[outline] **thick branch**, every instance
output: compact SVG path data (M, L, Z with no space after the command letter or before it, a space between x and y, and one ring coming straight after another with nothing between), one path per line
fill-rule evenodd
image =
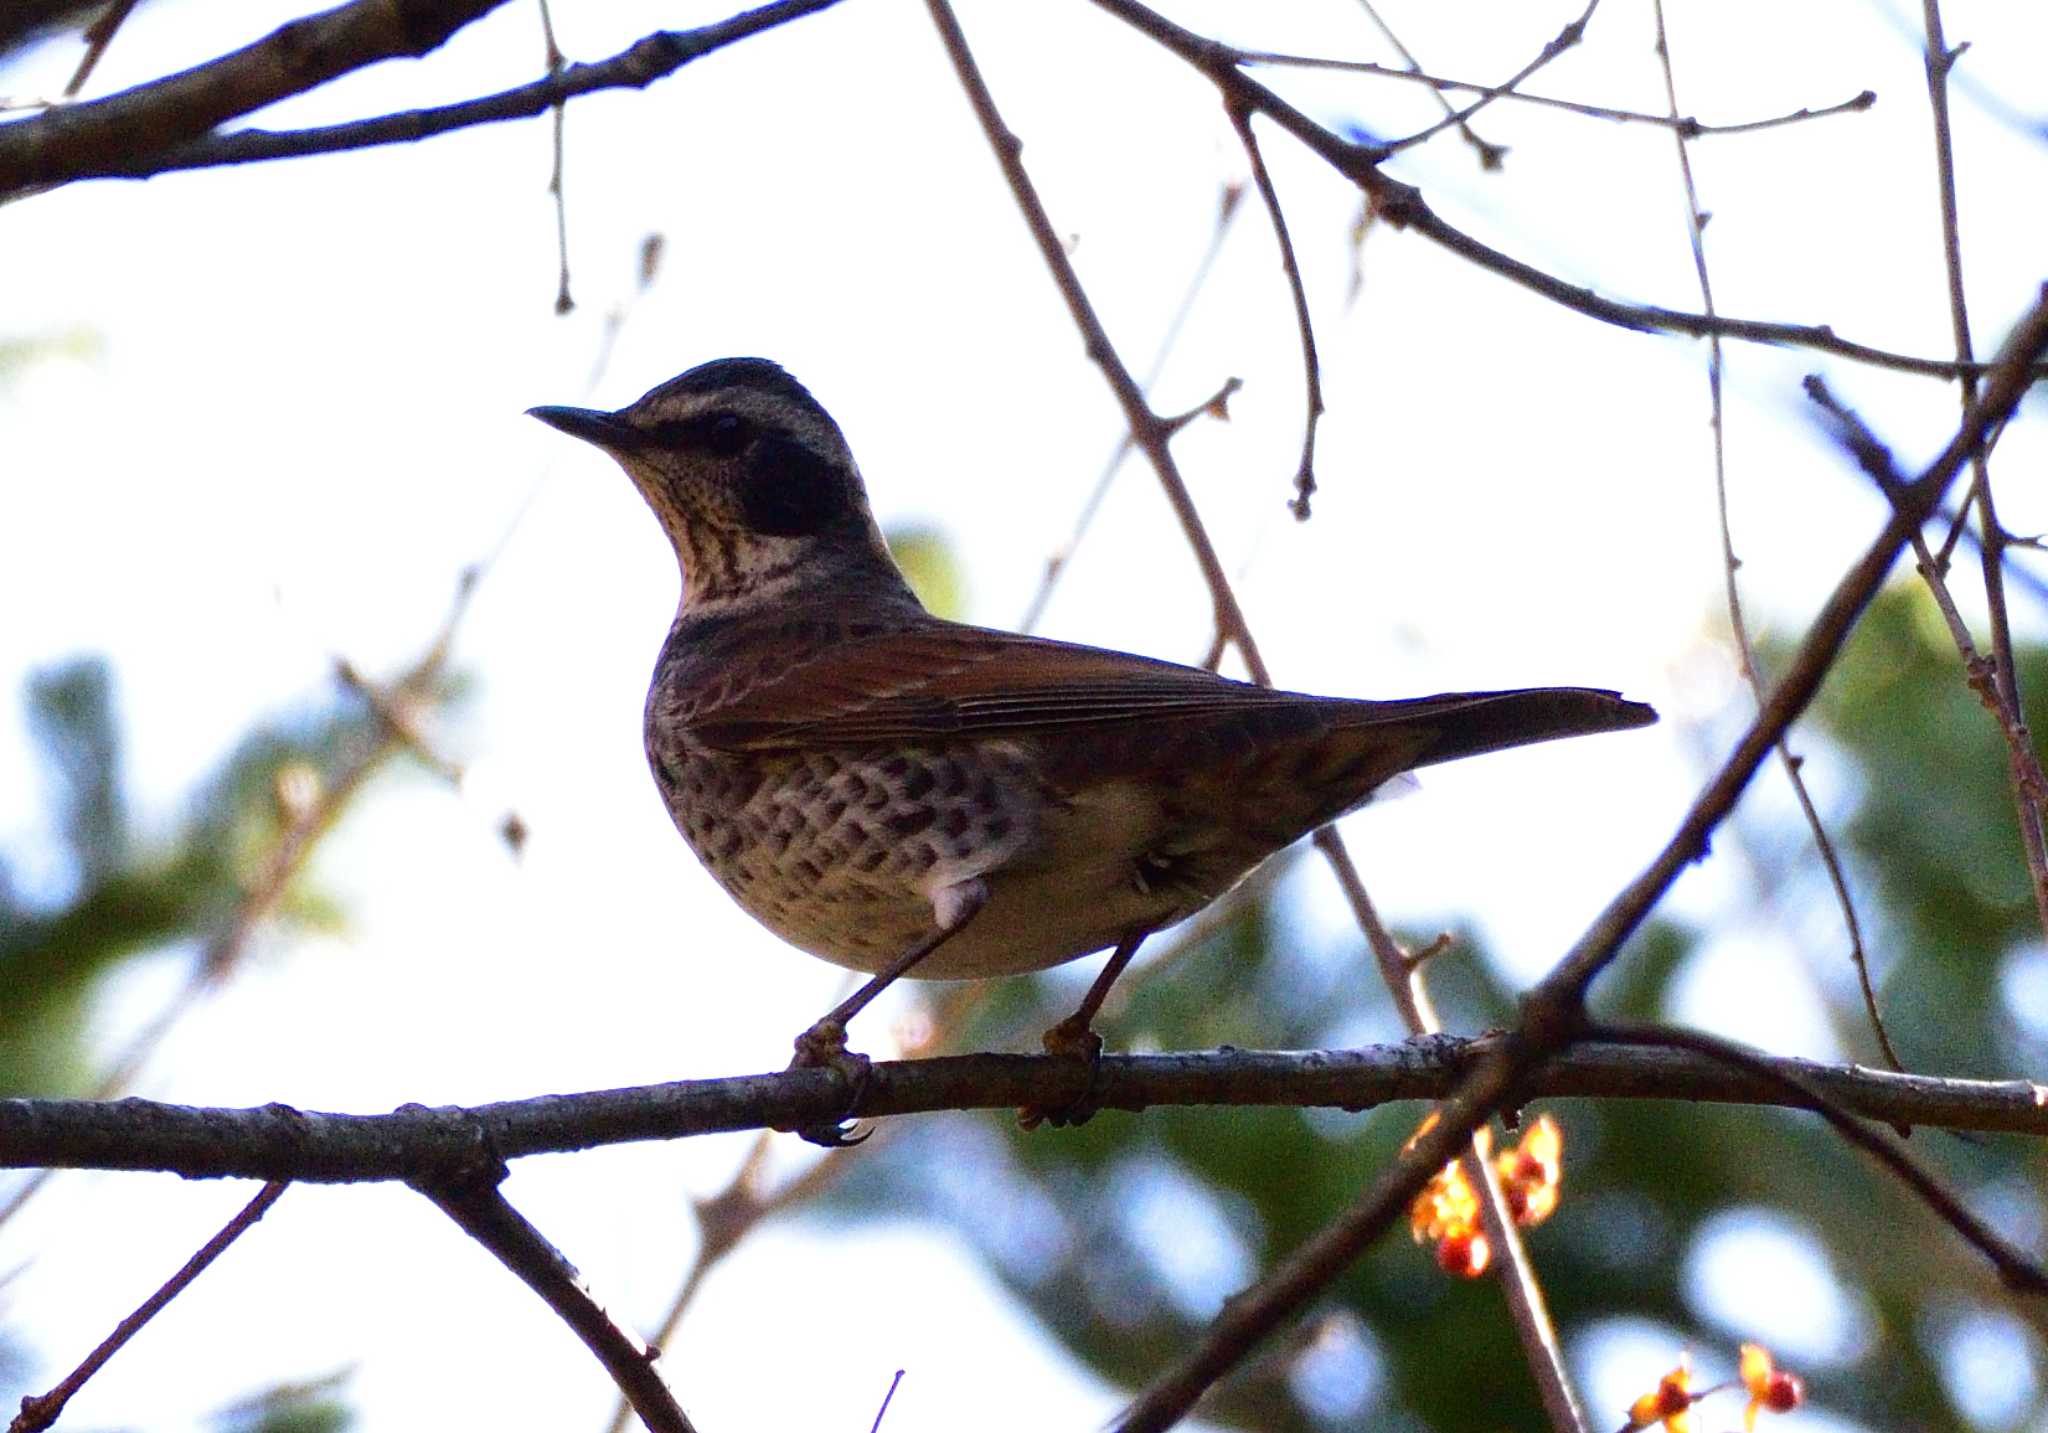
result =
M0 1168L62 1167L167 1171L190 1177L236 1177L310 1182L427 1181L473 1169L480 1147L507 1158L818 1121L848 1113L845 1089L830 1071L806 1069L544 1097L468 1108L408 1106L385 1116L302 1112L278 1105L247 1109L200 1108L137 1100L0 1100ZM1094 1087L1077 1061L1045 1055L985 1054L876 1063L851 1113L860 1118L1071 1102L1086 1092L1106 1109L1137 1111L1156 1106L1274 1106L1364 1109L1389 1101L1440 1099L1504 1040L1495 1036L1469 1040L1448 1037L1354 1050L1295 1052L1243 1051L1103 1056ZM2048 1087L2027 1080L1983 1081L1908 1075L1781 1058L1776 1065L1857 1115L1890 1123L2048 1136ZM1587 1043L1546 1061L1523 1085L1522 1097L1587 1097L1798 1106L1786 1090L1685 1052L1615 1048Z
M468 1176L419 1185L421 1192L535 1292L570 1327L600 1361L651 1433L696 1433L656 1364L659 1354L614 1319L594 1295L578 1270L500 1194L496 1180L500 1170L478 1176L474 1168Z
M414 142L459 129L540 115L576 96L608 89L643 88L671 75L688 64L737 41L837 4L839 0L780 0L689 31L659 31L602 60L570 65L531 83L469 100L319 127L284 131L250 128L208 135L173 148L113 158L97 168L70 177L147 177L160 173L258 162Z
M356 0L289 23L257 42L206 63L98 100L54 109L0 128L0 194L66 182L136 154L162 150L203 134L224 122L385 59L422 56L438 47L459 29L502 4L505 0Z

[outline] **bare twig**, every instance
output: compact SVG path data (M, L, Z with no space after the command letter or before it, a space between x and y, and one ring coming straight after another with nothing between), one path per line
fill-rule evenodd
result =
M2010 771L2025 858L2040 920L2048 932L2048 832L2044 832L2044 785L2018 686L2003 575L2004 530L1998 519L1985 450L1973 453L1971 493L1979 516L1981 571L1990 626L1993 692L2010 751ZM1967 362L1974 356L1961 258L1952 135L1947 100L1947 76L1962 51L1946 45L1938 0L1922 0L1925 35L1924 65L1932 119L1944 261L1957 360ZM1966 373L1959 375L1959 399L1966 414L1976 400L1976 381Z
M1383 148L1388 155L1421 143L1453 125L1462 125L1480 110L1505 95L1512 94L1522 82L1579 43L1600 0L1589 0L1583 12L1546 43L1542 50L1504 83L1483 89L1472 103L1450 114L1443 120L1411 135L1387 143Z
M1709 334L1707 367L1715 496L1723 564L1725 600L1741 673L1758 708L1764 702L1765 686L1743 608L1737 574L1741 564L1733 545L1725 445L1724 358L1720 336ZM1850 955L1871 1029L1887 1064L1896 1071L1904 1068L1890 1041L1871 977L1859 918L1843 866L1802 773L1803 759L1794 754L1787 739L1781 739L1776 750L1812 836L1842 913L1850 945ZM1686 206L1687 233L1704 313L1712 317L1717 313L1704 245L1705 212L1701 208L1685 132L1674 127L1674 142ZM1679 113L1663 0L1653 0L1656 47L1670 115L1675 119Z
M64 87L63 96L67 101L78 95L110 45L114 37L136 7L140 0L110 0L108 6L84 33L86 48L78 65Z
M1984 374L1987 365L1930 359L1891 352L1841 338L1827 325L1802 325L1718 317L1616 301L1515 259L1447 223L1430 208L1420 191L1379 171L1384 147L1351 142L1322 126L1240 69L1240 52L1181 27L1135 0L1094 0L1097 5L1144 34L1211 79L1228 98L1270 118L1362 190L1385 222L1411 230L1478 266L1576 312L1629 330L1732 338L1806 348L1889 369L1947 378L1963 373ZM2033 376L2048 377L2048 365L2037 365Z
M565 192L564 187L566 108L566 97L556 101L552 108L552 167L548 190L555 207L559 266L557 295L553 306L557 315L567 315L575 306L571 291ZM548 0L539 0L539 13L544 40L546 69L549 80L558 79L566 65L566 58L558 46Z
M1518 89L1499 89L1496 97L1619 123L1638 123L1671 128L1688 138L1754 133L1836 115L1866 111L1876 103L1877 95L1868 89L1844 101L1818 108L1805 108L1755 120L1716 124L1703 122L1696 117L1664 115L1590 104L1558 97L1534 94ZM1340 71L1417 81L1441 90L1490 92L1496 87L1440 77L1412 68L1401 70L1371 62L1267 51L1241 50L1237 52L1240 63L1281 67ZM1446 103L1447 115L1456 111Z
M2009 1288L2026 1294L2048 1294L2048 1273L1990 1227L1906 1154L1897 1142L1860 1121L1818 1089L1811 1088L1771 1058L1745 1045L1700 1031L1670 1027L1600 1024L1588 1028L1588 1037L1616 1044L1648 1045L1690 1051L1728 1065L1804 1098L1806 1105L1824 1118L1844 1139L1867 1152L1991 1262Z
M538 1230L504 1199L497 1186L502 1166L487 1172L419 1182L416 1186L458 1225L532 1289L586 1344L618 1385L651 1433L694 1433L694 1429L657 1366L659 1354L618 1323L596 1299L580 1273Z
M1067 541L1048 556L1040 582L1019 623L1019 630L1029 632L1036 628L1061 577L1100 510L1113 481L1135 444L1128 428L1120 436L1081 508ZM1163 334L1142 385L1148 394L1158 379L1199 294L1204 288L1242 201L1242 185L1235 182L1223 188L1209 242Z
M1279 198L1252 128L1250 111L1227 101L1226 110L1248 158L1254 183L1270 218L1294 309L1302 350L1306 409L1301 454L1293 482L1295 494L1289 505L1297 518L1305 521L1310 515L1312 498L1317 486L1314 463L1317 428L1325 409L1320 378L1320 364L1303 280Z
M71 1373L44 1395L23 1398L19 1414L10 1423L8 1433L36 1433L55 1424L71 1397L154 1317L198 1277L224 1251L263 1216L288 1187L285 1181L273 1181L266 1186L184 1264L177 1272L119 1324Z
M899 1368L894 1374L871 1426L870 1433L878 1433L894 1395L904 1376L905 1370Z
M1981 655L1944 576L1945 565L1939 556L1931 552L1923 534L1917 529L1911 539L1922 575L1963 661L1966 683L2001 729L2010 752L2010 766L2022 812L2048 804L2048 775L2044 775L2028 728L2011 720L1996 679L1997 663ZM1807 394L1832 420L1834 432L1888 500L1896 500L1904 485L1889 449L1852 409L1838 399L1819 375L1809 375L1802 384ZM1981 537L1976 541L1980 553L1985 549Z
M1435 83L1431 89L1446 118L1454 122L1462 137L1476 152L1482 170L1491 171L1500 169L1508 147L1489 142L1476 133L1450 102L1443 92L1444 86ZM1409 76L1425 79L1420 62L1379 13L1370 0L1359 0L1360 6L1372 24L1401 59Z
M1142 391L1110 341L1021 165L1021 141L1004 125L945 0L927 2L967 96L1001 166L1042 255L1083 338L1087 355L1101 370L1123 412L1134 441L1160 476L1162 488L1186 535L1216 606L1216 628L1239 650L1256 681L1271 683L1212 541L1203 526L1170 448L1171 425L1151 410Z

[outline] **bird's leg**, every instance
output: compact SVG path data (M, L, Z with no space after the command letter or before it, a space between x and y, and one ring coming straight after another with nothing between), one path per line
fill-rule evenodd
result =
M1092 1096L1103 1040L1092 1028L1092 1022L1111 989L1150 932L1146 930L1125 935L1074 1013L1042 1034L1042 1044L1049 1054L1082 1056L1089 1061L1089 1089L1080 1100L1062 1107L1027 1106L1019 1111L1019 1123L1030 1130L1045 1121L1057 1126L1077 1125L1092 1117L1097 1108Z
M968 922L987 903L988 891L985 881L976 879L941 889L932 897L936 929L811 1025L794 1042L795 1055L789 1068L828 1068L837 1071L850 1087L848 1111L857 1103L871 1063L866 1056L847 1050L845 1025L888 987L913 969ZM843 1117L828 1124L802 1127L795 1131L808 1141L836 1149L857 1141L847 1138Z

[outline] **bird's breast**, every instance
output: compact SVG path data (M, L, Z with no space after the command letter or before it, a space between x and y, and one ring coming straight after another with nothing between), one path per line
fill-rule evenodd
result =
M839 964L872 971L886 965L931 929L933 892L1002 869L1026 857L1039 843L1048 797L1030 753L1010 743L991 742L951 747L743 752L714 751L650 726L649 757L656 781L678 829L715 879L756 919L797 946Z

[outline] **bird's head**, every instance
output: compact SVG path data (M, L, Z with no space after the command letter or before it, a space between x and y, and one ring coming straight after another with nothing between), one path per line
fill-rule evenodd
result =
M727 358L694 367L615 412L552 406L529 409L531 416L605 450L626 470L668 534L684 571L684 608L699 612L825 596L841 590L892 599L908 592L872 517L861 478L839 426L805 388L776 364L760 358Z

